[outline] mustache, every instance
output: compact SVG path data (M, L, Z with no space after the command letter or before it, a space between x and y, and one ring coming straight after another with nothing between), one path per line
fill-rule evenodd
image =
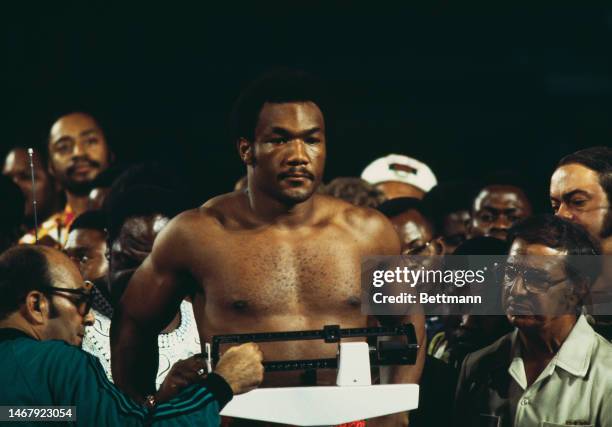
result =
M512 305L528 310L533 311L533 307L531 303L528 299L520 298L518 299L511 297L507 300L506 304L508 307Z
M86 165L92 168L100 168L100 163L96 161L92 160L88 158L81 158L72 162L72 163L67 169L67 173L69 174L73 174L77 168L81 166Z
M307 169L305 168L291 168L288 170L283 172L278 175L279 179L283 179L291 176L298 175L304 176L310 180L314 180L315 179L314 174Z

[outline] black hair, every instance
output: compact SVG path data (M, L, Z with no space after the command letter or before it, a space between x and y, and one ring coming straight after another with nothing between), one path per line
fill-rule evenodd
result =
M71 232L78 229L90 229L97 230L102 232L106 232L106 216L104 210L91 210L83 213L77 217L72 223L69 230Z
M401 214L406 211L411 210L416 210L424 216L429 217L429 216L422 201L416 198L408 197L401 197L388 200L379 205L377 209L387 217L391 218Z
M338 198L357 206L363 207L376 208L385 201L384 193L369 183L357 177L341 177L333 179L330 183L323 186L321 193Z
M550 214L544 215L537 215L523 219L510 228L507 240L511 245L515 239L520 239L532 244L540 244L555 249L565 251L568 256L567 272L574 281L580 276L588 278L590 284L594 283L601 271L600 257L593 256L602 254L599 243L580 225Z
M49 159L49 145L51 141L50 138L51 137L50 132L54 124L64 117L74 114L82 114L91 117L95 122L104 135L108 151L109 160L111 160L111 156L113 152L113 144L114 136L110 126L111 120L108 120L102 112L98 111L94 111L90 108L74 108L76 109L64 110L59 113L51 115L53 118L47 128L46 138L45 142L41 145L41 150L46 158Z
M564 157L558 163L557 168L564 165L578 163L598 173L601 186L607 194L608 202L612 202L612 148L601 146L597 146L581 150Z
M10 248L0 255L0 296L0 319L4 319L10 314L18 310L28 293L34 290L38 290L44 293L53 286L48 261L42 248L34 245L21 245Z
M470 207L470 211L473 215L473 205L476 198L485 188L499 186L506 186L513 187L521 191L529 203L533 211L537 211L540 207L536 207L534 201L539 199L533 196L535 192L532 184L525 175L511 170L500 170L488 174L482 179L475 186L471 187L470 196L471 200Z
M509 243L499 239L487 236L479 236L462 242L453 253L453 255L507 255L510 247Z
M154 187L163 188L172 191L180 191L187 186L181 173L169 167L165 164L155 161L151 161L133 165L128 168L123 170L120 175L113 180L111 188L111 193L123 192L133 187Z
M126 170L126 166L119 162L115 162L106 169L100 172L94 179L91 183L91 188L110 188L118 177Z
M241 137L253 142L256 127L262 107L266 102L273 103L302 102L310 101L316 104L324 115L327 129L329 125L329 101L322 83L304 71L283 69L279 69L264 74L250 84L242 93L235 103L230 116L229 130L231 141L236 143Z
M137 186L128 188L124 191L110 192L104 203L104 210L106 214L107 222L107 230L109 242L113 242L119 235L123 225L128 218L136 216L147 216L155 214L161 214L170 218L189 208L187 199L180 193L165 188L149 186Z
M598 173L599 183L607 196L609 206L608 211L604 219L604 223L601 232L601 237L606 238L612 235L612 208L610 207L612 202L612 148L601 146L597 146L578 151L562 158L556 167L575 163L580 164Z
M474 183L456 181L458 182L448 182L440 183L427 192L423 199L423 204L426 206L426 210L431 213L431 218L435 225L436 229L443 230L445 217L453 212L464 211L472 212L472 201L475 196Z

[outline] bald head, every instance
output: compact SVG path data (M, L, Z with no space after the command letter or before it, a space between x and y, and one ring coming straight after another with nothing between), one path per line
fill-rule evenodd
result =
M91 303L91 284L85 284L75 264L64 254L52 248L43 246L23 245L9 249L0 256L0 293L3 297L0 301L0 327L11 327L19 329L38 339L58 339L77 346L81 345L86 326L93 323L94 317L90 311Z

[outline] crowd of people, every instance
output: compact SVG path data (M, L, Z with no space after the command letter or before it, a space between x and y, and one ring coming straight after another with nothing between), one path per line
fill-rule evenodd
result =
M219 425L221 408L235 395L256 387L334 385L335 371L264 372L262 361L336 357L334 344L299 341L240 345L226 350L213 372L207 372L202 354L203 344L222 334L322 329L327 324L345 328L413 323L419 347L415 365L380 367L378 382L421 384L418 410L364 421L367 426L437 425L500 426L579 425L612 426L612 311L606 312L612 291L612 266L604 256L612 253L612 148L594 146L562 157L550 177L549 212L538 212L527 176L504 172L485 177L479 182L439 182L429 166L410 156L410 149L373 160L358 177L338 177L322 183L326 156L327 98L316 82L304 73L283 71L258 78L241 94L231 114L231 135L247 174L238 178L233 191L194 207L184 185L161 162L121 165L96 118L86 112L68 112L51 124L45 147L14 147L5 155L0 183L4 210L0 238L0 356L0 405L76 405L81 425L136 425L147 423ZM506 267L499 288L504 315L443 315L365 316L361 311L360 260L369 255L401 255L440 257L452 255L549 256L554 262ZM571 274L566 257L596 256L600 267ZM568 306L556 315L550 307L560 300ZM251 420L222 420L227 425L255 424Z

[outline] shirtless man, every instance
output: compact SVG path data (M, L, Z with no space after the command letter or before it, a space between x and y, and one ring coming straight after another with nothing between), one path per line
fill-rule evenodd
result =
M360 261L366 255L396 255L400 253L400 243L392 225L377 211L356 207L340 200L314 193L322 178L326 153L326 126L321 103L299 75L279 83L274 75L255 83L240 99L234 114L238 118L234 127L239 154L247 169L249 190L214 197L200 208L185 212L171 221L156 239L152 252L131 279L112 324L112 362L113 376L118 386L136 397L152 392L157 360L157 334L172 319L185 295L193 294L193 306L201 341L210 342L212 336L220 334L319 329L328 324L337 324L344 328L364 327L375 323L360 311ZM265 360L335 357L336 345L312 341L261 344ZM398 367L390 372L389 382L418 383L425 358L422 351L415 366ZM267 375L267 385L300 385L300 375ZM420 345L424 339L424 318L412 316L416 325Z

